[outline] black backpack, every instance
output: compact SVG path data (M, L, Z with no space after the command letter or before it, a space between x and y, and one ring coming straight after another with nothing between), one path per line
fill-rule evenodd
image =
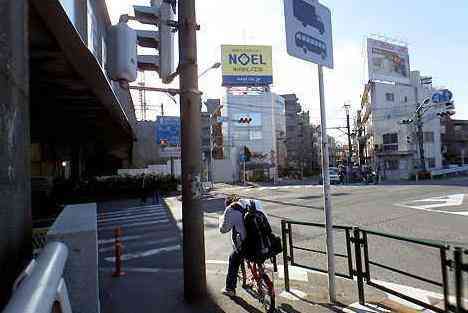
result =
M244 212L244 223L246 230L246 237L243 243L243 252L246 259L253 262L262 263L267 259L272 257L281 252L282 253L281 240L272 233L271 227L267 218L262 212L256 209L255 202L251 200L247 208Z

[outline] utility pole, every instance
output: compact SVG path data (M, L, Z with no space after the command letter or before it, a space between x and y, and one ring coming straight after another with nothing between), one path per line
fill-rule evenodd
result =
M420 167L422 172L426 172L425 155L424 157L423 128L422 116L421 112L424 106L420 104L418 99L419 93L418 86L415 86L415 98L417 107L416 112L416 118L417 136L419 149L420 157ZM418 174L416 174L417 178Z
M350 112L350 106L349 104L345 104L344 107L346 111L347 125L348 146L348 160L347 173L348 183L350 183L350 177L352 166L351 164L352 160L352 151L351 138L350 119L349 110Z
M423 124L421 110L422 106L419 106L419 107L416 113L416 117L417 121L416 120L417 126L417 134L419 149L420 156L421 170L422 172L426 172L426 166L424 152L424 143L423 128Z
M164 105L162 102L160 108L161 106L161 116L164 116Z
M204 299L206 295L206 270L203 214L200 201L201 167L201 116L200 112L201 104L201 95L198 89L197 40L196 32L199 28L196 21L196 9L195 0L178 1L179 51L180 93L181 127L182 185L183 243L184 289L185 300L190 303Z

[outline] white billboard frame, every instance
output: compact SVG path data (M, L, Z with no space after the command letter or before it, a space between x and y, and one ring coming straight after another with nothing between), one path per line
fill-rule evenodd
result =
M386 41L373 38L367 38L366 43L366 47L368 75L369 80L374 81L385 81L406 84L410 84L411 80L410 75L410 70L409 51L407 46L400 45Z

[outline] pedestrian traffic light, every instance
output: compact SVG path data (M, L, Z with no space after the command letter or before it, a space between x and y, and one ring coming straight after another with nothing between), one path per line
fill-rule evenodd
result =
M406 139L407 139L407 143L410 144L412 143L411 136L407 136Z
M251 153L248 147L246 146L244 146L244 159L246 162L250 161L251 157Z
M159 55L152 54L146 55L138 55L137 59L138 69L145 71L157 71L163 83L170 83L174 76L174 23L175 8L173 0L152 0L152 6L134 6L135 19L143 24L156 25L159 31L137 30L137 41L139 46L147 48L151 48L159 50Z
M242 124L250 124L252 122L252 118L250 117L243 117L239 118L239 123Z

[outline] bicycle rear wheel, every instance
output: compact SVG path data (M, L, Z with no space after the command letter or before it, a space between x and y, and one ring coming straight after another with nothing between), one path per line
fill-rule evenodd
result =
M260 279L258 283L258 290L260 297L260 299L267 313L271 313L275 311L275 295L274 286L272 281L267 274L264 273Z
M240 266L240 271L238 273L238 277L241 282L242 282L242 286L244 289L248 286L247 283L247 274L245 265L245 261L243 259Z

